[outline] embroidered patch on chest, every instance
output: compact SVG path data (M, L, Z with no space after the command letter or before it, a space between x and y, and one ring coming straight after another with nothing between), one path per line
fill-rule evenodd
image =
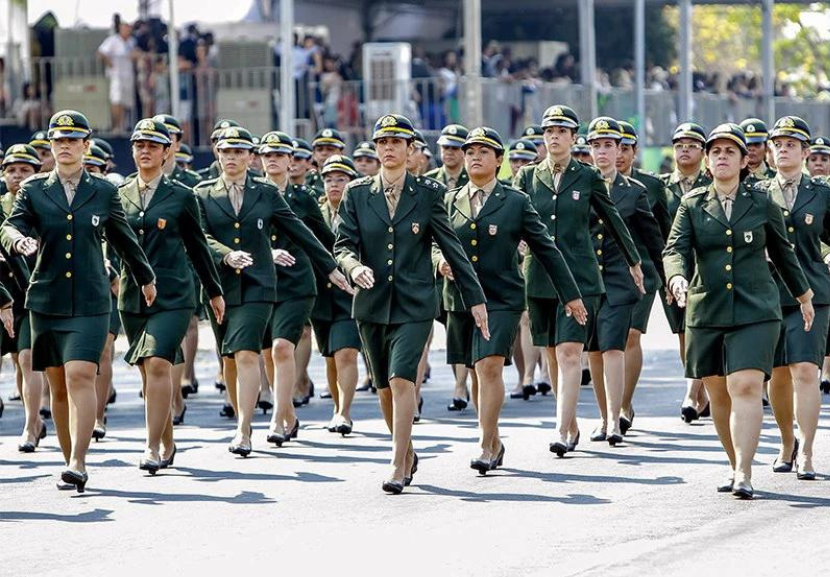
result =
M415 222L411 223L411 229L413 234L419 234L420 229L420 225L418 222Z
M753 240L753 232L751 231L748 231L744 232L744 239L747 244L751 243Z

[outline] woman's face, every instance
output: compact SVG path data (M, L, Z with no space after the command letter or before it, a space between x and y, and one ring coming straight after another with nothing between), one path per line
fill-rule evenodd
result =
M826 176L830 175L830 155L821 153L813 153L808 156L806 163L807 169L811 177L820 176Z
M332 171L323 176L325 192L327 199L333 206L338 206L342 198L345 187L351 180L347 174L339 171Z
M393 170L405 167L406 161L414 146L410 146L409 141L403 138L397 137L381 137L376 142L376 146L378 155L384 168Z
M226 174L231 178L235 178L245 173L247 169L250 158L249 150L236 148L226 148L218 150L219 161L223 171Z
M706 164L716 181L728 181L739 177L741 170L748 164L748 159L741 151L737 144L727 139L719 139L714 141L705 157Z
M495 177L501 163L501 156L497 156L495 150L491 147L480 144L470 144L464 151L466 169L469 175L477 180L490 180Z
M355 166L360 174L364 176L374 176L379 172L380 164L377 160L367 157L356 157L354 161Z
M74 138L60 138L51 140L52 154L57 165L75 165L81 163L84 155L89 145L89 141L84 139Z
M134 141L132 147L133 153L133 157L136 167L142 170L149 171L160 169L164 163L170 148L158 143L145 140Z
M569 128L561 126L552 126L544 129L544 139L547 152L552 158L562 158L570 155L570 151L576 139L576 135L574 131Z
M3 168L3 176L9 191L15 194L19 191L21 182L36 172L35 166L25 163L12 163Z
M615 168L619 150L619 144L616 140L608 138L601 138L590 141L591 150L591 154L594 160L594 164L602 171L607 171Z
M286 153L278 152L268 152L268 153L261 155L264 171L270 176L281 176L287 173L291 164L292 156Z
M800 170L802 164L809 154L809 148L802 146L802 142L795 138L785 136L781 136L775 138L771 141L775 159L775 163L779 170L790 171Z

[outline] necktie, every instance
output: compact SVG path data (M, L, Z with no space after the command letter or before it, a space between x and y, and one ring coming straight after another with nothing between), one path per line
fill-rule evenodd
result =
M733 202L733 197L726 195L720 195L718 196L728 221L731 219L731 215Z
M456 188L458 179L456 178L451 177L447 177L447 186L448 190L452 190L452 189Z
M150 188L148 184L144 183L140 188L140 196L142 209L146 209L147 205L149 204L149 200L148 196L150 192Z
M241 187L236 183L232 183L230 190L230 199L236 215L238 215L241 209L242 203L242 192Z
M561 180L562 173L564 172L564 166L558 163L554 163L551 168L554 187L557 192L559 191L559 187Z
M67 202L71 207L76 191L76 186L74 182L67 180L64 186Z
M482 205L483 191L484 190L478 189L473 192L471 196L471 211L473 218L476 218L481 209Z
M394 217L399 198L399 193L397 187L394 185L389 185L385 190L385 196L387 204L389 211L390 217Z
M697 178L689 177L684 177L681 181L681 187L684 193L689 192L693 187Z
M795 180L789 179L791 180L786 180L782 188L783 195L788 209L792 210L797 192L797 188L795 184Z

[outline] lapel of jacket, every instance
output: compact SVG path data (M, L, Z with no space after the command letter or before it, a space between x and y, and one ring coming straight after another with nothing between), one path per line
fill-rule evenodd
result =
M769 179L768 192L772 198L782 209L786 209L786 203L783 195L783 191L777 179Z
M812 183L810 177L803 176L799 185L797 195L791 212L794 214L803 208L812 201L816 194L815 188Z
M733 206L730 222L734 225L752 208L753 204L750 194L746 189L743 184L740 183Z
M576 181L580 175L582 166L576 160L570 160L561 177L559 189L559 193L562 194L566 193L566 189L572 186Z
M416 207L417 203L415 187L415 180L414 176L407 172L405 178L404 184L395 214L392 220L394 224L398 223Z
M732 228L728 219L727 219L720 202L717 198L717 195L712 186L708 186L702 208L706 212L717 221L727 228ZM735 208L733 208L733 216L735 212ZM740 189L737 195L740 196ZM737 207L737 199L735 204Z
M163 175L148 205L145 209L145 211L154 206L161 203L167 198L172 195L174 191L172 183L170 179L165 175Z
M490 215L500 209L504 204L506 194L501 183L498 182L493 190L476 218L478 220Z
M96 191L96 184L91 176L84 169L71 205L73 211L79 210L82 206L91 200ZM107 205L107 211L109 208Z
M468 187L465 186L454 192L453 205L457 212L458 212L465 218L471 222L473 219Z
M457 187L461 187L465 185L469 182L469 177L466 168L462 167L461 173L459 175L456 185Z
M546 187L550 190L551 194L556 194L556 190L553 181L551 172L549 169L548 161L546 160L534 167L534 177Z
M57 170L53 170L49 176L47 177L44 189L45 195L53 201L60 208L68 214L70 210L66 197L64 189L58 176Z
M246 178L243 196L243 201L239 216L240 221L249 212L251 211L262 195L263 185L253 180L251 176L247 174Z
M216 179L209 193L209 197L213 200L220 209L233 219L238 219L229 198L229 194L221 178L222 177Z
M377 215L382 220L388 225L392 225L392 220L389 215L389 211L387 206L380 175L378 173L373 179L371 184L367 202L369 206Z
M140 199L138 176L123 185L119 190L121 197L134 206L139 210L143 210Z

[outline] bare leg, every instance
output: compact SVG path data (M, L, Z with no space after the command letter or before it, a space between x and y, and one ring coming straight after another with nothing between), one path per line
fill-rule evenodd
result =
M348 348L336 351L334 355L334 361L336 365L336 375L337 373L336 386L331 393L338 398L339 414L344 423L350 423L351 419L350 412L355 393L358 378L357 359L358 352L357 349Z
M95 424L98 428L105 429L104 421L105 411L110 394L112 385L113 367L113 349L116 336L108 332L106 343L102 352L100 362L98 369L98 374L95 379L96 407L96 415Z
M415 407L415 390L414 383L400 378L391 378L390 383L392 402L392 433L393 441L392 474L389 478L402 482L408 470L406 461L410 454L411 444L411 436Z
M818 373L817 366L811 363L798 363L791 366L795 383L795 401L796 409L795 413L801 439L801 445L799 457L799 471L813 471L812 457L814 440L816 435L821 406L821 395L818 385Z
M604 432L608 431L608 408L606 393L603 357L602 352L588 352L589 367L598 408L601 416L601 423L598 429Z
M521 335L517 333L514 343L514 347L512 359L517 373L516 387L518 388L522 386L522 384L525 372L524 357L524 353L522 349L522 340Z
M311 328L305 325L301 338L297 345L294 353L295 367L295 383L294 388L297 397L311 396L310 386L311 380L308 374L308 366L310 362L311 352Z
M568 436L577 426L576 414L581 380L581 357L584 345L578 342L566 342L547 349L549 363L557 362L559 369L559 377L557 385L557 421L559 441L566 445Z
M641 343L641 339L642 333L636 329L630 329L629 336L626 344L625 355L625 388L622 400L622 414L630 420L632 412L632 403L635 390L642 372L643 358L643 353Z
M621 435L619 420L625 384L625 355L624 351L618 350L612 350L602 353L603 360L605 368L605 387L607 399L607 430L609 434L616 434Z
M70 431L69 400L66 379L63 367L52 367L45 370L51 391L51 407L53 420L60 447L64 457L64 461L69 465L72 448L72 439Z
M735 476L735 483L743 481L750 482L752 477L751 464L757 449L763 420L763 410L762 401L764 378L763 372L753 369L749 369L730 374L727 378L727 389L732 401L732 408L729 423L736 461Z
M182 344L184 360L184 378L191 383L196 382L195 361L198 349L198 339L199 333L198 329L199 317L195 315L191 317L185 337Z
M24 349L17 354L23 377L23 392L22 396L26 418L21 443L29 442L36 443L42 427L43 423L39 413L43 388L43 373L32 371L31 349Z
M295 348L293 343L284 339L276 339L273 344L272 351L273 362L276 368L276 404L272 420L271 430L278 433L289 432L296 420L296 416L292 401L292 395L296 380Z
M237 363L235 357L223 357L223 361L222 365L223 369L223 376L226 387L226 398L232 405L235 413L239 415L238 399L237 394Z
M481 433L480 442L482 460L490 460L495 457L501 446L498 424L501 410L504 400L504 391L503 370L505 359L500 356L490 356L477 362L475 367L474 380L474 398L478 414Z
M796 365L787 366L774 368L768 389L771 408L781 435L781 444L779 448L778 461L789 462L793 451L795 441L794 428L794 393L793 380L796 370Z
M69 404L69 431L71 439L71 448L68 465L69 469L80 472L86 471L86 457L96 416L96 398L95 383L98 364L86 361L73 360L66 363L63 368L66 380Z
M732 410L732 400L727 389L726 378L722 377L706 377L703 381L710 399L712 417L718 437L727 455L731 469L734 471L737 463L735 453L729 421Z
M145 380L145 392L147 443L145 455L148 459L160 460L160 446L163 434L170 420L171 404L174 389L173 374L173 367L169 361L155 356L144 360L142 367L142 374ZM183 364L179 364L179 371L183 371Z
M238 427L234 443L250 446L250 430L260 385L260 374L259 351L239 351L234 354L238 382L236 388Z
M326 376L328 388L332 395L333 407L332 420L329 426L335 426L341 422L339 418L341 407L341 397L338 385L338 378L339 378L337 365L335 357L325 357L326 369Z

